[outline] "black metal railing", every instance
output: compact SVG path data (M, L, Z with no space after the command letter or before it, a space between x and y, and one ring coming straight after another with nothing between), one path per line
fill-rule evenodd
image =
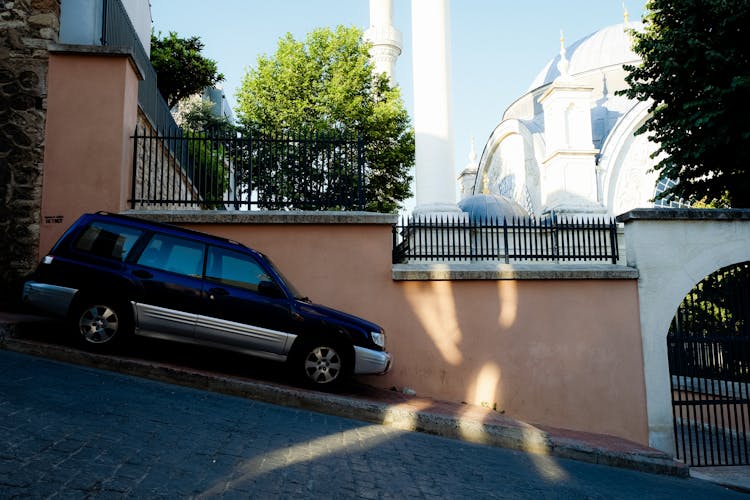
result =
M139 81L138 94L138 102L144 113L158 131L165 133L177 127L169 108L158 89L157 84L157 75L125 9L120 0L103 0L102 32L101 41L102 45L116 46L130 48L137 65L142 72L143 80Z
M412 217L393 228L393 263L432 261L503 261L507 263L514 261L609 261L615 264L619 257L616 222L610 219L582 220L553 216L539 219L529 218L494 219L478 222L447 216Z
M673 400L673 410L677 456L691 466L730 465L750 465L750 459L750 408L750 262L720 269L700 282L683 300L671 325L667 341Z
M134 137L133 183L130 202L132 208L170 208L295 210L364 210L366 185L365 144L364 139L338 136L307 134L276 136L256 134L190 132L177 129L170 134L159 134L152 131L136 130Z

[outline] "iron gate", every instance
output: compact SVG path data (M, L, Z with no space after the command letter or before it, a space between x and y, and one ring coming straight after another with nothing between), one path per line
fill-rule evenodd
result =
M677 457L691 466L736 465L750 465L748 434L750 419L748 408L750 396L750 261L721 269L703 280L685 297L671 325L667 339L673 403L673 412Z

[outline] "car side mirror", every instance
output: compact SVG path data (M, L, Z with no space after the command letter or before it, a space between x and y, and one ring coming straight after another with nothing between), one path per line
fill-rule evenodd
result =
M280 286L276 282L270 281L261 281L258 286L258 290L260 294L268 297L277 298L285 298L286 295Z

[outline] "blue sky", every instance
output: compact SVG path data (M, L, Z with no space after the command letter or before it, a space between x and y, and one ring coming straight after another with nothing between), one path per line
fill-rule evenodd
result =
M506 108L527 90L534 77L559 50L560 29L564 31L566 46L603 27L623 22L623 6L627 8L631 20L641 20L646 0L539 0L535 1L479 0L451 0L452 97L454 128L454 161L458 174L468 161L470 139L474 136L478 155ZM355 25L365 30L369 24L369 0L213 0L151 0L154 27L157 32L175 31L182 36L200 36L205 44L204 54L218 62L219 69L226 77L223 87L234 108L234 95L247 68L255 65L259 54L274 54L278 39L288 32L299 40L317 26ZM409 0L394 0L394 24L404 35L404 49L395 69L407 109L412 113L411 36L411 8Z

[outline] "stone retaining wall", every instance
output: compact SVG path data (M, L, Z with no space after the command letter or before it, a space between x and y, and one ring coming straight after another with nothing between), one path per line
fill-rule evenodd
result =
M28 0L0 1L0 303L10 301L16 294L16 287L21 278L35 267L39 237L46 109L48 58L47 44L57 41L59 30L60 0Z

